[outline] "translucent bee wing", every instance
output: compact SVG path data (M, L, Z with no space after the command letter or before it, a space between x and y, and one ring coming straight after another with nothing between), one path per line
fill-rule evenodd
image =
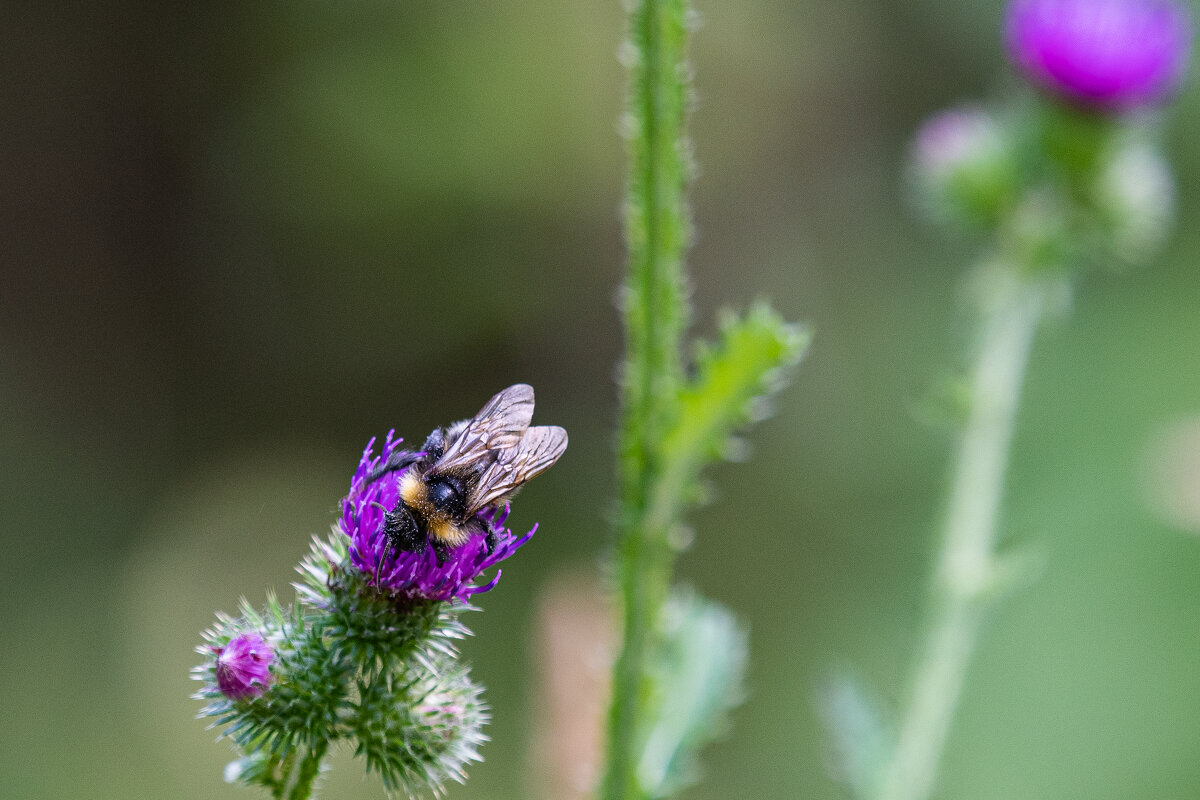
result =
M497 453L517 446L530 424L534 408L534 390L528 384L516 384L498 393L487 402L476 416L465 423L460 432L454 430L459 424L452 426L446 438L444 453L431 469L430 473L445 472L465 468L477 470L493 463Z
M553 465L562 455L568 444L567 432L559 426L535 426L528 429L515 447L497 452L495 460L480 477L475 491L468 501L470 514L495 503Z
M488 401L475 416L474 420L493 418L505 420L512 424L518 431L522 432L529 427L534 410L534 390L529 384L515 384L499 392Z

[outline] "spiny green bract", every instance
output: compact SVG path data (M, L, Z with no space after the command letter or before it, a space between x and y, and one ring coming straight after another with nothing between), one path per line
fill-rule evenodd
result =
M388 659L407 659L420 644L451 656L455 654L454 642L468 635L469 631L458 619L459 613L476 609L470 604L399 598L379 591L357 570L346 567L346 538L335 529L329 540L314 539L312 550L298 568L305 581L295 584L298 593L306 603L323 611L323 633L339 651L365 672L370 673L380 670Z
M448 780L465 781L465 764L481 760L477 749L486 738L481 729L488 718L486 705L480 700L481 687L470 681L466 669L444 656L434 656L428 669L409 674L381 674L370 683L359 683L359 698L352 723L357 744L356 754L365 757L368 770L377 770L387 788L427 789L436 796Z

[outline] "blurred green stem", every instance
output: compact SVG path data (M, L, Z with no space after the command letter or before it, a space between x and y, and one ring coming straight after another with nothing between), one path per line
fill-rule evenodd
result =
M288 782L295 767L296 751L292 750L284 757L273 755L269 756L269 765L264 774L264 785L270 788L272 797L278 800L284 800ZM274 778L277 773L279 778Z
M289 800L308 800L312 797L315 781L321 770L321 764L328 749L328 742L321 742L306 751L296 768L296 777L295 782L287 796Z
M998 512L1019 396L1033 338L1046 305L1047 286L1003 267L993 274L981 306L981 336L971 378L969 418L963 431L951 488L939 560L934 577L925 638L919 651L906 708L902 712L896 745L881 773L875 800L924 800L931 794L941 754L980 629L981 615L999 574L995 545Z
M669 536L677 520L662 508L678 506L653 497L662 469L662 441L677 412L682 372L681 340L688 321L683 260L689 234L685 193L688 165L685 125L686 99L686 8L684 0L643 0L630 11L630 45L627 52L631 77L628 113L630 167L625 214L630 273L622 296L627 355L623 370L619 458L620 500L616 562L623 617L623 644L614 669L612 702L608 721L607 762L600 795L607 800L630 800L644 796L637 774L640 744L652 691L647 674L647 660L662 635L660 622L669 589L674 553Z

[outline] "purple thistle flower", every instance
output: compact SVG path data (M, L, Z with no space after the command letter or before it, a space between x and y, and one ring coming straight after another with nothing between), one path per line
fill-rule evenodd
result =
M238 700L260 695L267 689L271 680L270 665L274 659L274 650L257 631L237 635L223 647L217 649L215 671L218 688L228 698Z
M1007 45L1011 58L1032 81L1076 103L1099 109L1124 110L1155 103L1165 98L1178 85L1187 67L1191 37L1191 23L1185 8L1173 0L1014 0L1008 7L1006 30Z
M500 577L500 571L486 583L475 583L483 571L509 557L533 536L537 526L519 538L503 526L509 509L488 509L478 515L495 534L496 546L489 555L484 534L475 534L464 544L452 550L446 563L440 564L432 546L420 552L408 552L389 547L384 532L384 509L394 509L399 497L399 481L405 470L391 471L368 484L367 477L400 448L401 439L393 439L394 431L389 431L379 457L373 454L375 438L369 442L352 479L350 493L343 501L339 529L349 540L350 563L370 582L375 582L377 573L379 587L391 594L407 598L446 601L454 599L465 602L472 596L493 589Z

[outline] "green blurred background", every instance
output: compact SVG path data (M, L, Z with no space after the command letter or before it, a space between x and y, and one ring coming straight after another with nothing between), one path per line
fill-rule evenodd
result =
M624 80L616 55L624 30L621 3L526 1L37 4L16 0L0 48L0 506L4 519L0 627L0 798L252 797L220 780L230 750L193 718L192 648L214 613L274 587L284 595L310 535L326 531L366 439L393 426L410 439L475 410L493 391L520 380L538 387L538 420L570 429L571 451L520 498L512 523L543 526L470 621L477 635L464 646L495 712L485 759L450 798L532 798L550 759L531 744L544 701L536 606L555 577L597 571L609 541L614 372L622 344L613 299L624 265L618 212L625 164L618 129ZM694 45L699 101L692 126L700 172L693 195L698 238L691 260L698 332L711 331L715 309L768 295L786 316L812 323L818 338L776 414L753 434L753 460L717 471L717 500L695 516L696 546L680 561L680 576L731 607L752 626L750 690L729 737L706 753L707 778L688 798L837 798L812 694L830 668L849 663L890 698L898 695L916 627L951 438L914 415L928 387L958 367L966 326L959 299L970 247L936 237L905 208L900 170L907 139L922 116L957 100L1011 94L997 32L1003 7L996 0L795 0L699 2L704 23ZM1152 446L1164 428L1200 412L1200 233L1193 224L1200 201L1200 92L1189 87L1166 119L1165 138L1181 184L1179 233L1156 264L1132 275L1093 274L1077 295L1073 316L1039 338L1017 434L1004 528L1013 543L1044 543L1050 558L1043 578L997 613L974 663L945 762L944 798L1195 798L1200 792L1200 548L1195 519L1163 522L1147 503L1146 483L1200 493L1200 479ZM383 788L341 753L324 797L382 797Z

